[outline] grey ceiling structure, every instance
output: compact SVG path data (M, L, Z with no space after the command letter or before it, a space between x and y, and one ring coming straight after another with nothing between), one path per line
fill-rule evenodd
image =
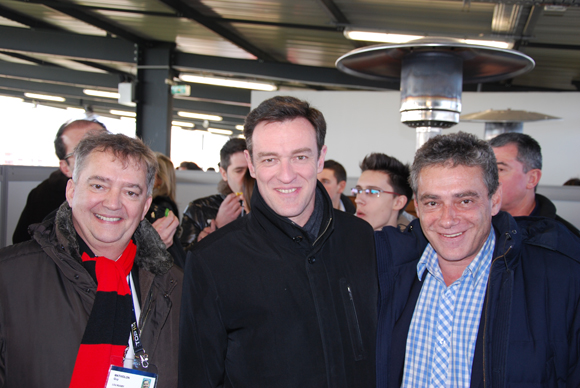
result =
M203 130L202 121L177 117L177 111L221 115L224 121L211 123L212 127L235 130L235 125L241 124L250 107L250 90L192 84L189 97L172 97L169 88L171 83L182 83L178 76L183 73L256 80L273 81L280 90L399 90L399 83L358 78L335 69L335 60L349 51L372 44L348 40L343 33L346 28L457 38L513 39L516 49L533 58L537 65L533 71L505 81L463 86L465 90L498 91L576 91L580 86L580 0L540 1L406 0L119 0L0 0L0 95L23 97L25 91L66 97L65 103L49 103L56 106L91 107L98 115L108 115L111 109L132 110L137 113L137 130L156 150L169 153L170 120L190 121ZM119 82L136 83L136 107L120 106L116 100L89 96L83 93L83 88L117 92Z

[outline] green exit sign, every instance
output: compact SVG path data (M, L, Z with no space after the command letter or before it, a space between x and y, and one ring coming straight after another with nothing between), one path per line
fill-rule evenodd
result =
M171 87L171 91L172 95L180 95L189 96L190 94L191 89L190 85L172 85Z

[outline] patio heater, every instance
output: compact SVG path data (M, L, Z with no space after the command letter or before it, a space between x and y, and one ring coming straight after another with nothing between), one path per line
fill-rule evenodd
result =
M523 133L523 123L547 120L557 120L561 118L545 114L520 110L496 110L490 109L485 111L462 115L460 117L461 122L481 123L485 123L484 136L484 140L489 140L502 133L509 132L514 132Z
M515 77L525 73L534 67L534 61L526 55L518 51L464 43L456 39L426 37L402 44L368 46L354 50L340 57L336 62L336 68L348 74L368 79L394 81L400 80L401 100L401 121L408 126L416 129L416 149L422 146L428 139L441 133L442 129L449 128L458 123L461 111L461 95L463 83L473 83L494 82Z

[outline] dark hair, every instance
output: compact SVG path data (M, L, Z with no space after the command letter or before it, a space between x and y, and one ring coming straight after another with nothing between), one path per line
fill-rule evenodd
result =
M518 152L516 160L523 164L523 172L526 173L533 169L542 169L542 159L541 148L538 142L530 136L526 134L514 132L506 132L508 133L503 133L491 139L488 144L495 148L502 147L510 144L514 144L517 146Z
M78 127L87 126L91 124L95 123L101 126L105 131L107 130L104 124L95 119L83 119L81 120L68 121L61 125L61 126L57 132L54 142L55 152L59 160L64 160L67 153L66 151L66 147L62 138L63 135L66 130L72 127Z
M369 170L374 171L379 171L385 173L389 179L389 183L398 194L403 195L407 198L407 205L412 200L413 191L409 183L409 179L410 173L408 164L404 164L395 158L382 153L372 153L367 155L360 164L361 172ZM406 207L405 206L399 212L400 215Z
M475 135L463 132L459 132L446 135L440 135L430 139L423 146L417 150L413 164L411 167L411 173L409 182L415 194L417 194L419 175L422 169L433 166L455 167L459 165L469 167L481 167L483 175L484 182L488 190L488 194L490 198L496 191L499 185L497 165L495 155L491 147L486 141L478 139Z
M246 141L241 138L234 138L227 141L221 149L220 152L220 167L227 171L231 161L231 156L236 153L246 151Z
M194 162L186 161L182 161L184 162L181 162L179 167L182 167L188 170L202 170L201 167Z
M309 103L290 96L276 96L262 102L259 106L250 112L246 118L244 128L244 134L247 144L247 149L252 157L252 137L254 129L259 123L264 122L270 123L275 122L282 122L291 120L302 117L309 121L314 127L316 134L318 153L319 156L324 143L326 132L326 123L324 117L320 111L310 106Z
M113 134L106 132L90 136L84 137L79 143L75 149L75 156L76 160L72 178L75 183L78 183L78 178L85 166L86 160L89 155L94 152L110 152L123 163L127 164L134 161L140 164L145 164L146 168L147 195L151 197L153 189L155 177L158 170L158 165L157 158L154 152L139 139L134 139L122 134Z
M572 178L570 179L564 183L564 186L580 186L580 179L578 178Z
M347 177L346 171L343 166L339 163L333 160L326 160L324 163L324 169L328 169L332 170L337 181L339 183L343 181L346 181Z

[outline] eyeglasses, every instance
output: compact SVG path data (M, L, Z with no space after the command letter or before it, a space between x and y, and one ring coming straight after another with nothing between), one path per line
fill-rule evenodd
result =
M375 197L379 198L381 193L392 194L396 196L401 194L395 193L397 192L386 191L381 189L375 188L370 188L364 189L360 187L356 187L351 189L352 195L356 196L363 193L369 196Z

